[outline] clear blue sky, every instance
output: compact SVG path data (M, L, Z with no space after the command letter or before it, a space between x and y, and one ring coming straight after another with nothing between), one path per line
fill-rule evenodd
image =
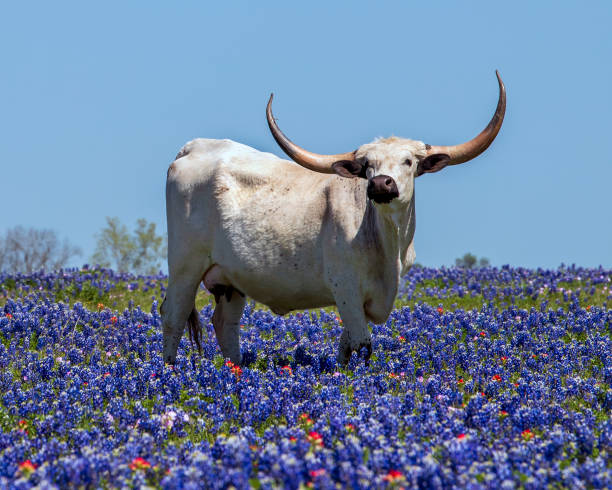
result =
M507 86L508 102L505 124L491 148L475 161L418 178L416 186L417 225L416 240L417 260L426 265L450 264L468 250L497 264L556 267L562 262L612 268L612 158L608 146L612 137L612 1L568 2L361 2L104 2L12 2L0 8L0 181L0 231L16 225L52 228L84 249L84 263L94 250L94 233L104 226L106 216L116 216L132 227L139 216L155 222L165 231L165 179L167 167L183 143L195 137L228 138L281 155L265 124L265 105L271 91L275 93L275 113L282 129L299 144L318 153L345 153L378 136L397 135L436 144L454 144L471 138L486 125L495 107L498 89L493 71L498 68Z

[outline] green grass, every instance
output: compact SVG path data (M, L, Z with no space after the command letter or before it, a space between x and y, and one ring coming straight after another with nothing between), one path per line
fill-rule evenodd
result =
M394 303L395 309L422 303L442 308L446 311L481 309L483 305L491 303L497 308L506 308L513 305L520 309L540 308L545 300L548 308L568 308L572 301L564 299L563 293L546 291L534 298L528 296L520 298L515 297L509 298L502 295L502 287L514 285L507 283L497 283L498 295L491 301L486 300L482 294L451 295L445 298L427 295L427 288L440 288L452 286L441 279L426 280L417 285L411 299L398 296ZM79 290L74 282L65 287L57 286L43 293L52 301L73 304L79 302L89 309L108 308L120 312L138 305L144 311L150 311L154 300L160 305L164 296L161 286L167 286L166 281L158 281L155 288L143 292L144 280L138 280L139 287L135 290L130 290L128 281L117 281L114 288L107 292L101 292L90 282L84 282ZM33 290L35 285L34 281L27 279L17 283L14 278L9 278L0 283L0 307L4 306L9 299L24 298L37 291ZM597 285L593 295L580 292L579 301L582 306L595 306L607 308L610 300L608 293L604 293L604 285ZM204 289L199 287L195 302L198 310L207 305L214 305L214 298ZM559 287L575 290L586 285L577 281L566 283L559 283ZM325 311L338 315L336 307L326 307ZM255 303L257 309L269 310L266 306ZM525 289L529 285L521 283L521 289Z

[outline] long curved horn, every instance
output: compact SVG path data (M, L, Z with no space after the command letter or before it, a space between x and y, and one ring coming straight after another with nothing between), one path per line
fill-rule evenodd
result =
M432 146L427 150L428 155L439 154L444 154L448 155L450 159L445 163L449 166L466 162L476 157L486 150L496 137L502 125L505 113L506 103L506 93L504 84L497 70L496 73L499 85L499 97L496 110L491 120L487 126L480 134L470 141L454 146Z
M273 98L272 93L267 105L266 114L269 127L272 134L277 143L288 156L297 163L311 170L323 173L327 173L331 174L335 173L332 164L339 161L353 161L355 157L354 152L332 155L322 155L310 152L302 148L295 144L286 137L278 127L273 116L271 106Z

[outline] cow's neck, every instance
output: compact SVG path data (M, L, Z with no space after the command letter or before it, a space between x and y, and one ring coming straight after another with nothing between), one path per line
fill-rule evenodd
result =
M388 210L382 211L376 206L376 212L379 218L377 222L380 229L380 235L383 239L386 252L398 258L400 270L406 270L407 262L413 259L409 253L415 231L415 201L413 196L407 207L408 208L400 208L393 211Z

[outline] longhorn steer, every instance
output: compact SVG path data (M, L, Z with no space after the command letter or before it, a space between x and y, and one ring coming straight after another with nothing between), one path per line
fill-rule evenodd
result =
M336 305L344 325L337 358L341 364L347 364L352 352L365 347L367 359L371 352L371 339L367 322L382 323L389 317L398 289L400 277L415 261L413 241L415 229L414 177L475 158L491 144L502 125L506 101L504 85L498 73L499 93L497 108L488 126L474 140L455 146L431 146L418 141L393 137L363 145L353 152L335 155L320 155L309 152L292 143L278 128L271 112L272 95L267 105L267 120L274 139L294 163L229 140L195 139L183 147L168 170L166 193L167 205L169 282L166 297L162 305L164 360L173 364L186 322L199 348L201 329L193 302L201 280L216 299L213 324L222 353L234 363L240 363L239 324L247 296L269 306L275 313L284 314L292 310Z

